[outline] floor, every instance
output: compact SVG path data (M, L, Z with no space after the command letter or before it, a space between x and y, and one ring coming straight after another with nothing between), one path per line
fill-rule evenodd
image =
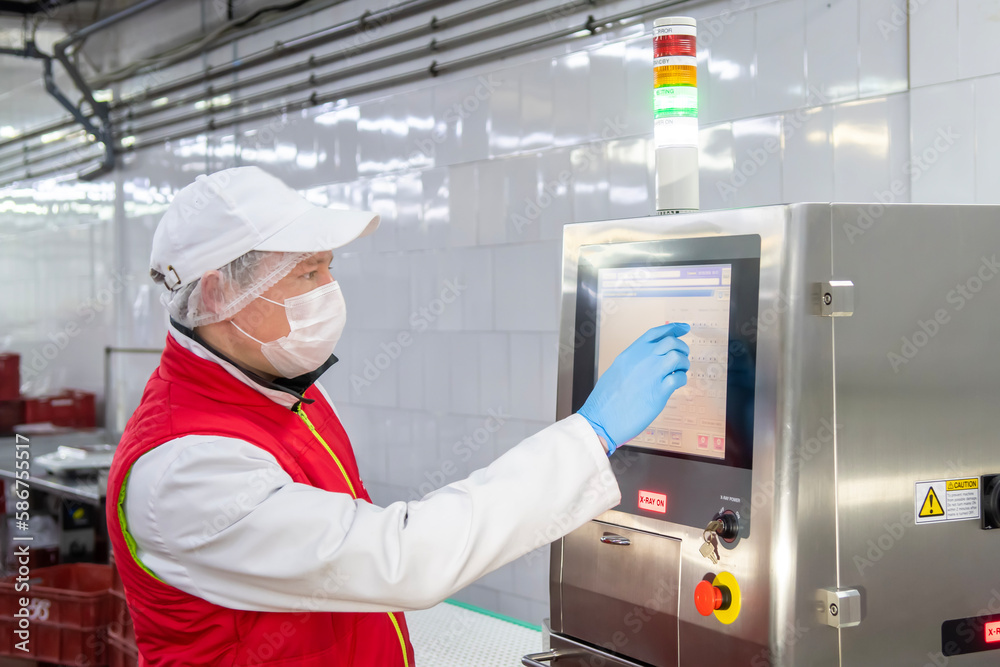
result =
M542 633L538 630L445 601L429 610L405 613L414 649L417 665L423 667L516 667L521 664L521 656L542 651Z
M428 610L406 613L406 618L415 652L416 664L421 667L518 667L522 656L542 650L542 633L538 630L451 602L444 602ZM37 662L0 658L0 667L32 667Z

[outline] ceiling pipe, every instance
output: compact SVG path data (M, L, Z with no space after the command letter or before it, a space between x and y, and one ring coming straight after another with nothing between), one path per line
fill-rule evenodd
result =
M304 38L297 44L286 43L239 59L237 68L229 64L174 81L146 92L139 100L158 100L173 92L199 84L253 65L257 66L302 50L358 34L361 23L376 24L390 21L387 10L336 25ZM315 57L250 77L197 91L162 105L135 109L136 97L111 104L112 115L124 108L124 113L112 117L113 124L144 118L243 88L261 84L305 70L314 70L343 58L338 53ZM353 51L356 56L458 26L516 6L532 3L537 0L501 0L442 18L432 15L426 24L357 46ZM323 85L376 70L405 58L418 58L473 43L495 32L495 27L442 41L432 39L425 45L405 52L322 75L311 75L310 80L295 85L284 92ZM72 123L61 121L37 128L14 139L0 142L0 161L40 149L39 145L25 146L25 142L68 127ZM503 25L512 30L550 20L552 10L548 9L515 19ZM560 11L570 12L597 4L598 0L577 0L560 7ZM411 9L418 3L422 9L441 4L441 0L413 3L407 9ZM2 153L9 146L18 146L17 152ZM397 14L390 20L398 20L403 17ZM392 11L400 9L398 4Z
M442 63L431 61L430 66L377 80L365 82L336 91L322 94L314 91L308 96L286 103L255 111L235 114L223 120L210 119L205 123L175 132L146 139L137 136L135 143L127 147L122 147L121 152L129 152L229 127L238 124L336 101L349 97L435 77L440 75L459 71L528 51L555 41L568 41L586 33L592 34L610 25L682 5L696 4L699 0L670 0L644 6L600 19L590 16L581 24L485 52ZM194 121L212 113L211 109L157 122L135 129L130 134L153 131L183 122ZM287 92L287 85L251 97L255 99L264 95L277 96ZM58 172L72 165L61 164L35 174L35 177ZM224 108L230 110L248 101L238 98ZM509 30L505 22L487 30L502 32ZM20 179L6 179L1 185ZM0 167L0 173L12 171Z
M165 1L166 0L144 0L117 13L100 20L71 34L53 45L53 57L61 63L93 112L99 119L99 125L94 125L88 121L80 110L73 113L75 118L104 145L104 159L98 168L88 170L78 175L83 180L92 180L113 170L116 156L114 134L108 104L96 101L91 88L67 55L68 48L92 35ZM46 60L45 83L48 92L64 103L65 98L58 89L55 84L51 68L51 60Z
M330 84L344 79L378 70L408 60L439 54L448 50L466 46L497 35L504 31L512 31L548 20L551 9L518 18L498 26L494 26L444 40L433 39L424 45L377 59L323 74L311 74L306 80L281 88L286 94ZM137 120L169 110L189 106L193 103L241 89L255 86L296 73L334 63L342 58L338 53L299 62L260 74L256 76L231 82L170 101L163 105L146 107L138 110L131 108L119 120ZM363 51L372 51L417 37L433 33L436 25L454 22L432 18L428 25L370 42ZM254 103L274 94L272 90L240 100L245 103ZM513 3L504 0L489 6L497 11ZM568 6L581 8L590 4L590 0L580 0ZM483 8L479 8L474 13L478 16Z
M194 136L204 132L222 129L241 123L337 101L354 96L395 86L429 79L444 74L453 73L529 51L552 42L565 40L586 32L592 34L610 24L688 3L691 0L670 0L640 8L635 11L619 13L599 20L590 15L583 24L574 26L478 54L471 55L448 62L433 61L430 66L378 80L361 83L339 90L326 93L314 92L309 96L287 103L247 113L237 114L223 120L210 119L204 126L187 129L177 133L137 140L135 144L123 150L130 152L161 143ZM205 115L205 111L157 122L137 129L132 134L152 131L180 123L197 120ZM266 96L275 97L285 90L287 86L256 94L253 98ZM506 23L490 28L500 33L507 32ZM235 107L245 102L239 98L226 108Z
M214 68L210 68L198 74L190 75L144 92L141 97L111 103L110 109L114 111L145 99L156 99L181 89L200 84L233 73L247 67L246 63L252 60L255 66L274 59L285 57L299 49L285 48L280 49L272 48L251 55L238 61ZM12 139L0 141L0 150L14 144L19 144L65 128L73 124L71 120L58 120L43 126L39 126ZM340 38L345 35L352 36L360 31L361 17L325 29L322 34L328 36L322 43ZM446 0L418 0L421 7L434 5L447 4ZM200 55L215 49L233 40L226 39L221 42L201 50ZM378 14L378 21L387 20L385 14L392 10L384 10ZM256 33L264 26L260 26L245 31L247 35ZM368 23L376 22L369 13L366 19ZM326 6L337 4L344 0L335 0ZM415 0L411 0L406 6L414 4ZM94 84L100 88L99 81Z

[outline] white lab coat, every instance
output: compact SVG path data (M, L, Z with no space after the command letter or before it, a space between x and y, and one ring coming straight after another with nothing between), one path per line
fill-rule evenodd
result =
M227 437L192 435L171 440L140 457L133 467L126 487L125 514L140 560L166 584L227 608L260 611L393 611L426 608L445 599L482 576L567 533L620 502L620 492L606 454L590 424L582 417L574 414L524 440L487 467L412 502L399 501L382 508L340 493L333 493L293 482L271 454L247 442ZM234 367L173 328L174 339L200 357L213 360L242 381L288 407L296 401L286 393L258 386Z

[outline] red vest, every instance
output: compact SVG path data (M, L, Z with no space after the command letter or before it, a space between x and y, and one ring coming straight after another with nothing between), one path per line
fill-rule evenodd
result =
M282 613L238 611L218 606L161 582L144 570L131 554L119 513L120 494L132 465L140 456L167 441L187 435L217 435L243 439L271 453L294 481L337 493L347 493L370 502L360 479L353 451L343 426L316 386L310 386L303 396L315 401L292 412L236 379L216 363L199 358L168 337L161 363L146 385L142 401L126 427L110 472L107 509L108 529L134 625L142 664L151 667L195 666L234 667L266 665L274 667L328 667L345 666L402 667L415 665L403 613L327 613L307 611ZM323 596L323 582L317 582L318 595Z

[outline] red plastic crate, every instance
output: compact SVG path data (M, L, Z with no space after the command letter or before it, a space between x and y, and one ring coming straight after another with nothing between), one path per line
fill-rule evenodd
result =
M63 390L57 394L24 399L24 423L38 423L49 422L56 426L79 428L93 428L96 424L96 397L94 393L77 390Z
M111 561L112 573L112 584L110 588L113 593L119 593L124 598L124 586L119 573L114 564L114 560L113 551L111 551L109 559Z
M108 638L108 667L138 667L138 650L134 644L123 640L110 634Z
M0 655L19 657L32 656L38 661L69 665L85 664L95 667L107 665L108 653L106 639L108 618L110 611L108 590L111 584L111 567L106 565L79 563L35 569L31 571L28 591L16 591L13 576L0 582ZM13 616L20 608L19 600L22 596L29 599L29 653L22 652L14 646L20 639L15 633L20 621Z
M74 563L36 569L31 572L30 590L26 592L16 591L13 575L0 583L0 619L15 619L14 613L20 609L19 601L20 597L30 597L35 622L80 628L92 628L107 625L109 612L109 591L112 581L111 566L86 563Z
M50 411L50 421L57 426L75 426L77 415L76 401L70 393L64 391L57 395L50 397L49 401Z
M25 423L42 423L51 421L51 397L45 396L26 398L24 401L24 417Z
M77 390L70 390L75 402L75 426L79 428L93 428L96 424L96 397L94 393Z
M24 423L24 402L19 400L0 400L0 434L8 434L13 432L14 426Z
M19 373L20 357L18 354L10 353L4 353L0 355L0 401L15 400L20 398L20 377Z
M124 594L116 592L112 590L111 595L111 614L108 627L109 635L132 644L135 644L135 638L134 627L126 601Z
M16 644L22 640L14 632L17 628L17 622L9 619L0 619L0 655L19 658L30 657L40 662L53 663L61 665L87 665L91 667L101 667L108 664L108 652L106 627L88 628L77 628L34 622L29 627L30 635L26 652L17 649Z

